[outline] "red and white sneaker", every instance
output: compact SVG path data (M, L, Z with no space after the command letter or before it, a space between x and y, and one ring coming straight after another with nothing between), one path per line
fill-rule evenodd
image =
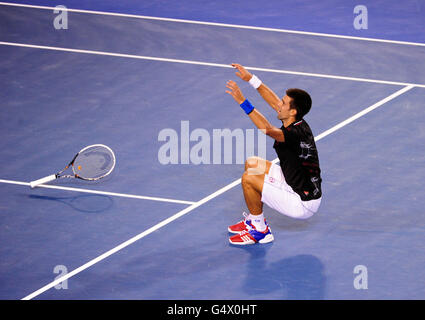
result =
M236 224L232 225L228 227L228 232L236 234L238 234L244 231L248 231L249 229L253 228L253 226L250 219L249 221L248 218L249 214L243 212L244 219Z
M248 245L252 244L259 243L263 244L271 242L275 239L274 238L269 227L267 226L265 231L262 232L258 231L254 228L253 228L248 231L243 231L239 234L233 236L229 238L229 242L234 245Z

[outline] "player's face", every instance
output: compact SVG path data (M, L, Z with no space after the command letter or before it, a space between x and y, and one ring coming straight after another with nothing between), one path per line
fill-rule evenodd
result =
M277 117L278 119L283 121L288 119L296 115L296 110L292 109L291 108L290 104L293 99L286 95L281 99L281 100L278 105L278 113Z

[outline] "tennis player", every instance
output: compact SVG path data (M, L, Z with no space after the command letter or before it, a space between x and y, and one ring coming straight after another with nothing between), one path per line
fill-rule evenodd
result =
M314 215L319 209L322 194L321 187L322 182L318 154L313 134L304 117L310 111L312 103L310 95L303 90L294 88L286 90L285 96L281 99L256 76L252 74L239 64L231 64L237 70L236 75L253 86L267 103L277 112L277 118L283 123L280 128L274 126L245 98L235 81L228 80L226 93L230 94L250 118L254 125L268 136L275 140L273 146L281 163L276 164L258 157L249 157L245 163L245 170L242 176L242 188L249 214L243 213L244 219L238 223L227 228L229 232L235 234L229 238L230 243L236 245L246 245L258 243L268 243L275 240L263 214L263 203L284 215L298 219L307 219Z

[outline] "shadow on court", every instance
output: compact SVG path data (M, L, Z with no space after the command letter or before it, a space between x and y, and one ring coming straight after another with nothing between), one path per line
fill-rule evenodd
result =
M308 299L317 300L324 299L326 282L326 277L324 273L324 267L321 261L315 256L306 254L302 254L289 257L270 263L266 257L268 251L273 244L258 246L248 248L246 247L239 248L249 253L250 257L247 263L245 272L246 278L243 287L244 291L252 295L265 294L273 292L282 294L281 299ZM260 275L261 281L257 280Z
M83 195L64 197L47 196L35 195L30 195L27 197L33 200L56 201L64 204L75 210L85 213L100 213L105 211L109 209L113 206L113 200L111 197L103 195L93 195Z

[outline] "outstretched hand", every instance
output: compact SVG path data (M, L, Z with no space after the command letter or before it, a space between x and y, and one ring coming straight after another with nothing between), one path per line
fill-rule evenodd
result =
M252 77L253 75L249 72L241 65L236 63L232 63L231 65L239 71L235 74L240 78L245 81L249 81Z
M226 87L231 90L226 90L226 93L230 94L238 104L242 104L245 100L245 98L242 93L236 82L230 80L226 83Z

